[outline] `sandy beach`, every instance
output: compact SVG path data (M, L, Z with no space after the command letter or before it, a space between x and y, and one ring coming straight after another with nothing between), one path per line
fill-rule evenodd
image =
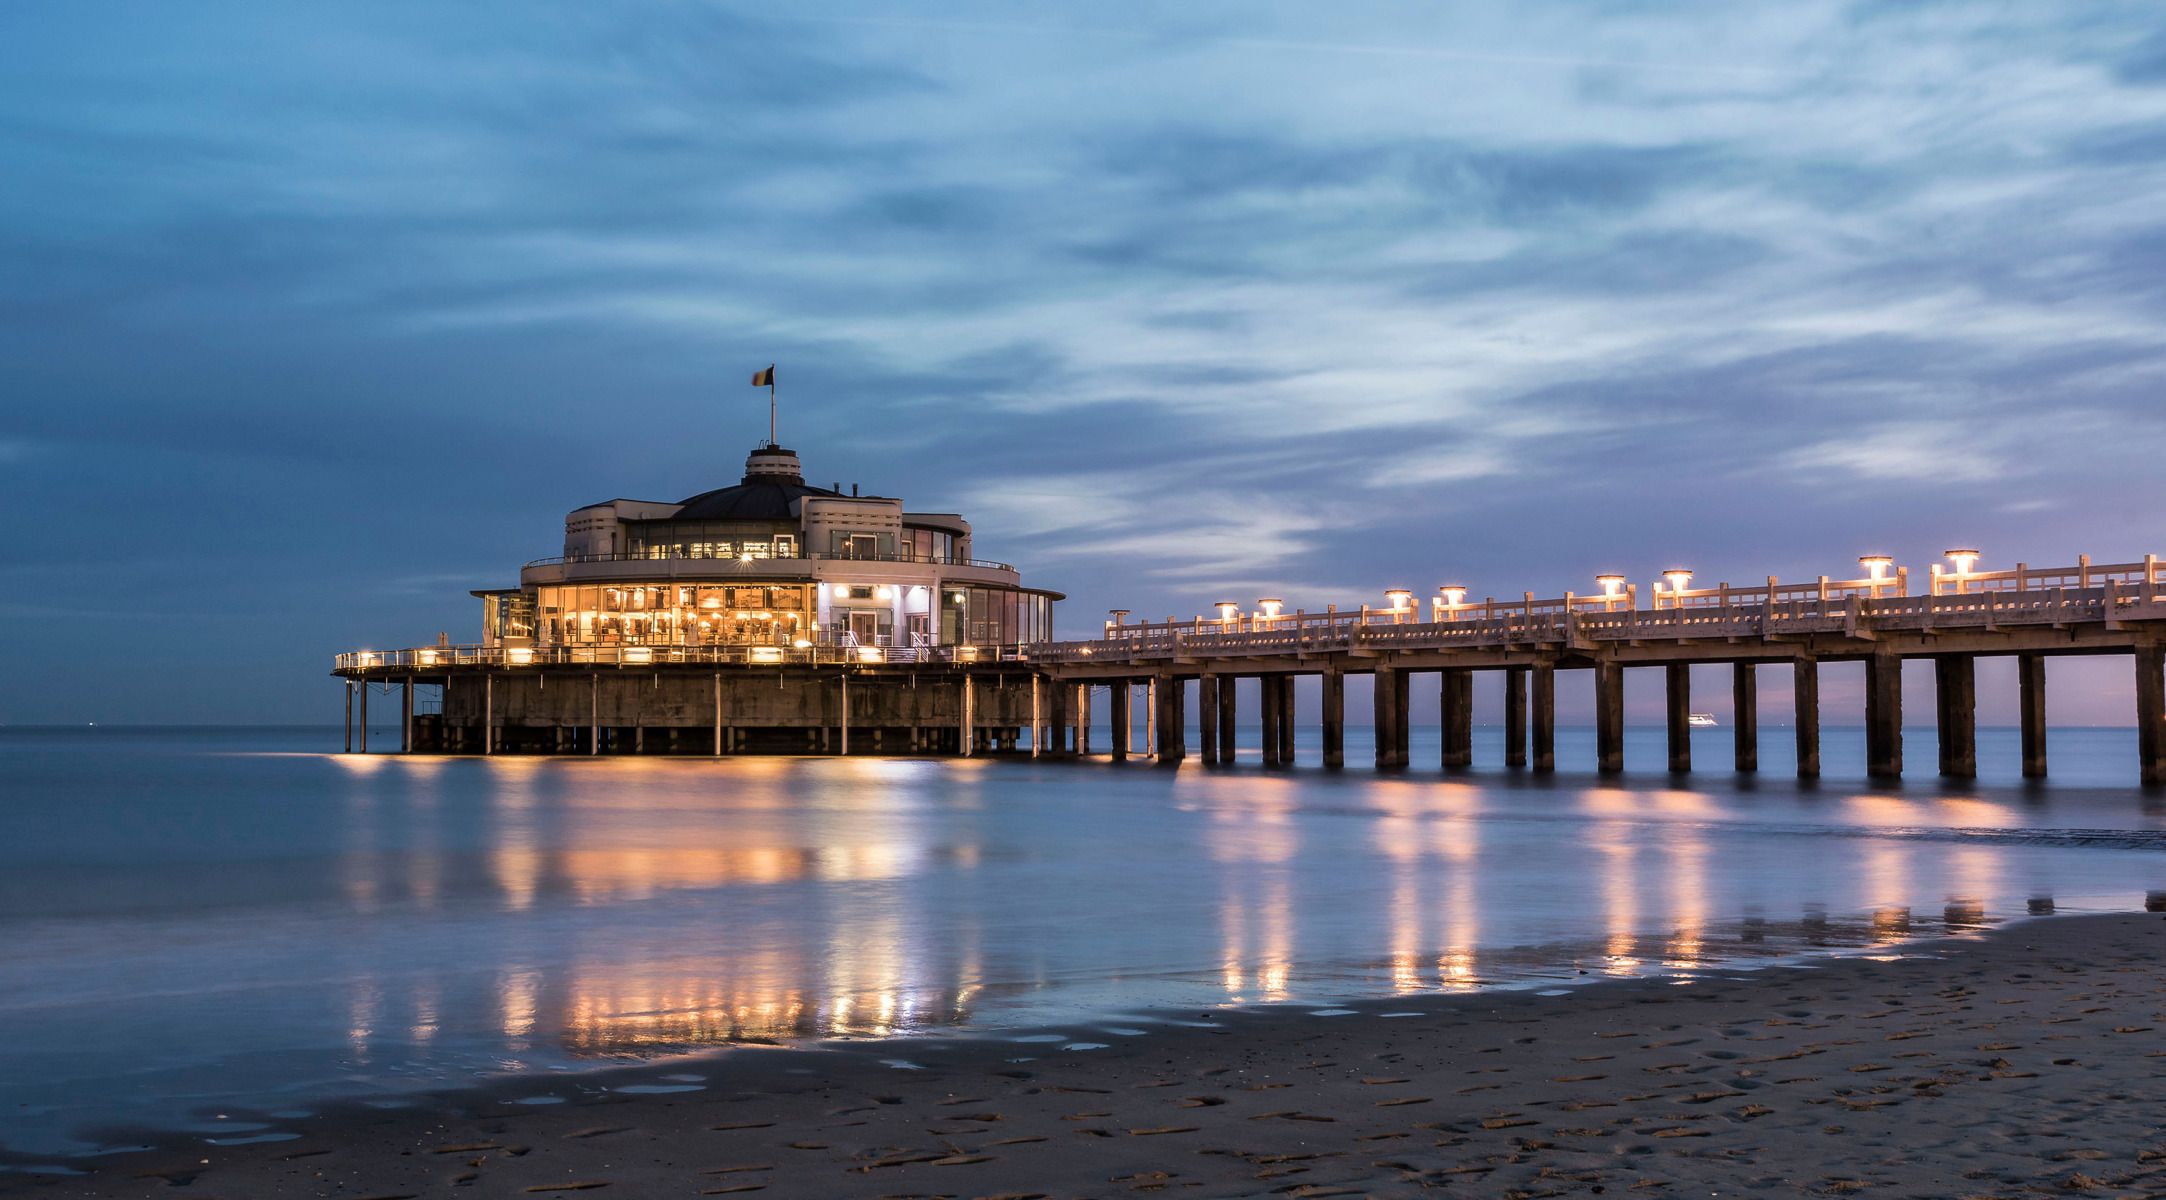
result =
M1895 961L1851 957L1694 979L1603 981L1553 996L1522 992L1412 996L1333 1010L1294 1006L1165 1015L1165 1022L1049 1030L1040 1040L934 1039L746 1050L578 1079L532 1079L397 1110L347 1108L298 1123L299 1139L235 1147L181 1146L105 1160L88 1177L8 1177L0 1192L53 1197L373 1197L558 1195L904 1197L1260 1196L1861 1195L1884 1197L2147 1196L2165 1194L2166 914L2028 920L1981 936L1910 941ZM546 1090L582 1098L543 1107L516 1103Z

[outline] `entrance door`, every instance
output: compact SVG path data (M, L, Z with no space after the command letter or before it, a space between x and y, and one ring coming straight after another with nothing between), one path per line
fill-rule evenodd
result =
M871 611L853 611L849 614L851 634L858 645L872 646L877 644L878 622L878 613Z

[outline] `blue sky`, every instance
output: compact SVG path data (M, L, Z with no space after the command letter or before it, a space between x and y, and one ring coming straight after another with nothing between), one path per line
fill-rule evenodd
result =
M1840 574L1871 550L1923 568L1946 545L1978 543L1989 566L2162 553L2157 462L2166 433L2166 39L2152 4L1796 4L812 6L417 5L13 4L0 11L0 496L17 517L0 560L0 720L335 720L330 652L478 633L470 587L507 583L521 560L555 552L565 509L609 495L674 498L734 479L767 414L748 372L780 363L784 434L810 473L971 516L981 550L1071 594L1062 625L1082 633L1115 604L1162 616L1271 593L1312 608L1463 581L1479 596L1588 590L1593 573L1692 565L1704 582ZM2125 662L2057 671L2057 718L2122 721ZM1988 675L1985 717L2013 712Z

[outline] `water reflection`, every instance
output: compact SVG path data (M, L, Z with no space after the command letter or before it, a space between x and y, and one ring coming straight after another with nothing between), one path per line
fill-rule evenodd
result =
M1271 1002L1287 998L1294 946L1294 897L1287 865L1300 849L1300 836L1293 819L1300 798L1291 779L1268 775L1256 778L1204 776L1191 785L1200 792L1201 808L1207 816L1203 848L1218 868L1221 895L1217 904L1221 934L1219 975L1227 1003Z
M32 1111L55 1124L124 1095L176 1106L263 1091L389 1090L740 1042L1057 1022L1123 1009L1428 993L1535 979L1671 971L1819 946L1869 948L2053 908L2131 902L2166 883L2154 866L2162 817L2085 796L1816 794L1762 783L1753 793L1574 779L1399 776L896 760L576 760L206 755L165 747L124 787L57 755L24 800L0 808L0 994L0 1139L22 1141Z

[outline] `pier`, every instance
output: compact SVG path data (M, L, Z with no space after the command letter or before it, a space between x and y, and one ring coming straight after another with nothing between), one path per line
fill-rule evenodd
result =
M1320 678L1321 765L1345 767L1348 676L1369 677L1376 769L1409 768L1414 686L1437 688L1442 770L1474 766L1473 712L1478 676L1495 676L1504 704L1504 767L1555 772L1558 673L1584 671L1593 688L1597 771L1624 769L1624 677L1634 668L1663 672L1669 772L1694 771L1692 667L1729 665L1734 771L1759 771L1759 666L1790 666L1798 775L1821 773L1821 664L1863 662L1867 773L1882 780L1905 773L1903 662L1932 660L1938 774L1954 780L1977 776L1976 658L2016 657L2024 777L2047 775L2047 659L2072 655L2127 655L2133 661L2141 782L2166 785L2166 619L2157 555L2130 562L1981 571L1977 549L1952 549L1918 575L1884 555L1862 555L1855 578L1693 587L1693 571L1673 567L1643 589L1620 574L1597 574L1590 594L1472 600L1467 586L1386 590L1383 604L1288 611L1283 599L1217 603L1211 616L1138 622L1116 609L1093 640L1053 641L1055 591L1027 585L1014 565L974 558L970 523L956 513L908 511L899 499L806 483L797 454L770 441L749 453L740 482L672 502L615 498L569 511L560 555L526 562L515 586L481 590L481 642L338 654L332 672L345 682L346 751L368 752L370 694L397 692L402 753L1090 755L1094 697L1107 696L1111 759L1181 764L1193 753L1206 765L1231 764L1239 748L1238 696L1253 679L1263 765L1295 764L1298 676Z
M1234 761L1237 681L1259 680L1262 761L1268 768L1293 764L1294 677L1321 677L1322 765L1344 766L1346 676L1369 675L1374 709L1374 766L1386 770L1409 767L1409 698L1417 675L1438 689L1443 769L1472 765L1472 701L1477 673L1499 676L1504 703L1504 766L1555 771L1555 704L1559 671L1585 671L1594 689L1597 769L1623 770L1623 676L1629 668L1660 668L1665 681L1668 770L1693 771L1691 666L1728 663L1732 670L1733 770L1759 770L1759 666L1791 665L1798 775L1820 774L1820 664L1864 662L1867 769L1878 780L1905 773L1903 661L1933 660L1939 775L1964 780L1977 774L1975 659L1985 655L2017 658L2023 776L2046 776L2045 662L2060 655L2128 655L2133 664L2141 782L2166 785L2166 616L2157 555L2128 563L1978 571L1976 551L1954 550L1948 568L1933 564L1915 595L1911 573L1879 555L1860 558L1861 578L1693 588L1690 571L1670 570L1644 593L1618 575L1597 576L1594 594L1469 601L1465 587L1444 586L1424 605L1406 588L1388 592L1383 606L1285 612L1282 601L1266 598L1251 610L1223 601L1213 616L1131 623L1118 611L1098 639L1031 646L1027 657L1054 683L1112 686L1114 758L1128 755L1127 696L1138 682L1148 685L1155 757L1168 766L1186 759L1186 682L1195 680L1200 759L1208 765Z

